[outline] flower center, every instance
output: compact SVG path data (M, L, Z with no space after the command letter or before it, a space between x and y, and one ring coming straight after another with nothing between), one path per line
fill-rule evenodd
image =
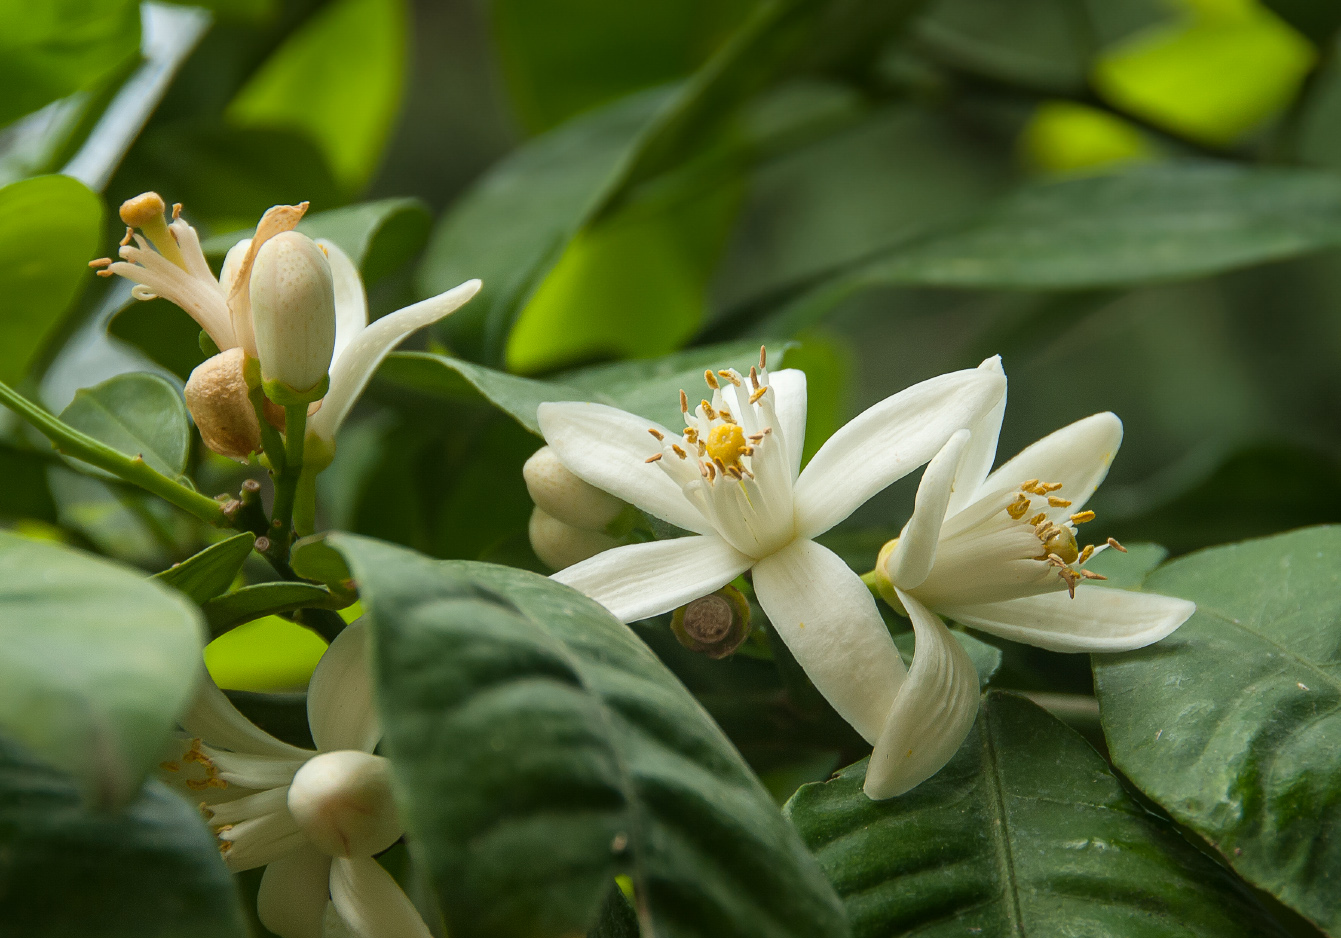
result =
M1032 559L1050 564L1065 583L1070 594L1074 597L1076 585L1084 579L1103 580L1107 577L1081 567L1100 549L1089 543L1081 550L1076 539L1076 526L1095 519L1095 512L1087 510L1060 517L1058 510L1069 508L1073 502L1055 493L1063 489L1063 483L1029 479L1022 483L1014 499L1004 508L1011 519L1029 525L1040 544L1040 554ZM1114 538L1109 538L1106 545L1125 552L1124 548ZM1040 506L1043 510L1031 515L1032 511Z
M722 424L711 428L705 446L706 451L715 463L719 463L729 468L740 468L741 464L740 457L753 449L747 445L743 428L734 424Z

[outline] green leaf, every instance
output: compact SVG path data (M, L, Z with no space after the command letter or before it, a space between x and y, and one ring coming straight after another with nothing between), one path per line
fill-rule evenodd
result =
M224 633L241 624L260 618L309 606L328 606L332 595L322 586L299 582L269 582L243 587L234 591L205 601L201 606L212 638Z
M637 916L630 904L618 886L612 886L607 893L606 899L600 911L596 925L587 934L587 938L639 938L639 930Z
M118 805L134 795L147 768L158 761L159 749L191 697L200 663L203 629L197 609L184 597L119 565L52 544L36 542L0 531L0 703L0 729L51 764L75 776L90 801L102 806Z
M202 938L242 938L247 934L232 877L218 855L217 842L200 821L198 810L159 782L151 781L133 802L114 814L81 806L79 792L69 779L30 759L7 741L0 740L0 883L0 918L8 935L55 936L97 935L101 938L178 938L185 933Z
M124 68L138 54L140 42L140 4L134 0L109 0L92 5L76 0L50 0L36 5L19 0L0 0L0 86L6 90L0 105L0 126L76 91L91 89Z
M185 470L190 447L190 418L181 395L167 380L144 372L118 375L92 387L79 390L70 404L59 416L63 422L130 457L140 457L153 469L171 478L180 477ZM110 473L89 467L89 471L111 479Z
M98 197L80 182L69 177L55 175L30 178L0 188L0 327L5 338L0 344L0 381L13 384L23 377L54 332L71 303L91 279L87 264L97 251L102 231L102 206Z
M867 761L846 768L833 781L803 786L784 809L844 899L856 938L915 934L921 936L1121 935L1127 938L1174 935L1213 938L1284 936L1286 932L1269 919L1245 887L1129 795L1101 757L1075 733L1025 700L996 692L985 697L977 723L954 759L936 775L905 795L873 802L862 791Z
M408 12L404 0L336 0L315 13L265 61L229 105L225 115L238 126L295 129L305 133L321 149L340 183L350 192L363 188L376 168L391 131L402 97L408 40Z
M309 214L299 223L298 230L314 238L326 238L336 243L359 268L366 283L371 284L397 269L422 248L427 238L430 222L428 210L420 200L412 198L390 198ZM210 257L219 261L237 241L253 235L254 227L209 238L202 247Z
M225 593L233 583L254 546L256 535L245 531L209 546L186 560L154 575L153 579L178 590L199 604Z
M560 373L549 381L520 377L455 358L427 353L393 353L379 372L379 378L389 384L452 400L485 399L509 414L530 432L540 435L536 414L539 404L550 401L588 401L615 406L669 427L680 426L679 391L684 388L692 397L703 384L703 371L735 367L746 374L758 357L759 344L751 339L686 350L651 360L626 361ZM790 347L783 344L770 350L770 367L778 368Z
M1146 579L1144 589L1196 601L1199 611L1174 634L1154 646L1119 655L1094 655L1096 687L1106 736L1116 766L1178 821L1204 836L1245 879L1266 890L1332 934L1341 934L1341 896L1334 879L1341 862L1341 677L1337 670L1337 648L1341 633L1341 527L1320 527L1203 551L1165 564Z
M614 874L631 876L644 933L664 935L835 936L847 934L841 911L828 885L757 779L687 691L628 629L582 595L533 573L468 562L436 561L375 541L338 534L331 541L348 558L372 623L386 748L405 796L405 818L455 937L582 933L594 924Z
M1125 173L1026 186L996 204L968 223L912 246L899 248L823 283L790 306L788 316L807 323L855 292L878 286L933 286L971 288L1067 290L1126 286L1203 276L1313 252L1341 244L1341 179L1329 174L1301 170L1256 168L1204 163L1177 163L1133 168Z

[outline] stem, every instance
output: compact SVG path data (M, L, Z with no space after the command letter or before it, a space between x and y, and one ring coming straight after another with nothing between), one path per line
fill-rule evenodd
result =
M153 469L140 456L130 457L67 425L38 405L19 394L6 384L0 381L0 401L49 439L60 452L106 471L159 497L205 522L224 528L232 526L219 503Z
M275 555L286 562L292 537L293 514L297 491L303 468L304 435L306 431L307 403L285 406L285 426L284 459L278 463L275 475L275 497L272 509L270 541Z

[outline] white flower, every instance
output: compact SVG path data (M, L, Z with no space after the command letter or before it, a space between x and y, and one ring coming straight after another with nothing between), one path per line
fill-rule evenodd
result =
M129 227L126 240L119 250L120 261L103 260L92 262L101 276L119 275L137 283L131 294L142 301L161 296L188 312L221 351L241 347L249 360L259 356L252 311L252 274L259 253L267 241L296 227L308 205L272 207L263 215L252 238L240 240L227 254L218 281L212 275L195 229L179 217L180 205L174 205L171 224L164 222L164 201L155 193L146 193L124 203L120 215ZM480 280L471 280L440 294L368 323L366 295L356 267L338 246L324 238L315 240L327 257L333 282L336 325L329 389L323 399L309 409L308 438L315 446L310 458L322 465L333 457L335 434L384 357L410 333L443 318L467 302L481 288Z
M931 621L943 629L934 612L990 633L1060 652L1122 651L1141 647L1167 636L1196 611L1193 602L1145 593L1082 585L1086 579L1103 579L1083 566L1093 556L1115 542L1079 547L1076 529L1095 517L1083 507L1103 480L1122 440L1122 424L1113 413L1101 413L1081 420L1040 440L991 473L1005 405L1005 396L973 428L954 434L924 471L912 515L897 540L885 546L877 567L877 578L886 597L907 610L917 631L917 658L923 657L922 632ZM869 781L888 772L876 760L896 758L910 747L922 751L928 764L948 761L972 725L978 704L977 677L966 656L957 666L918 689L926 716L899 729L909 742L875 749L866 789L875 798L901 793ZM999 358L983 364L1001 373Z
M308 718L317 751L291 746L263 732L242 715L206 674L190 713L181 722L189 736L183 756L162 766L170 780L206 800L201 805L218 837L224 860L234 872L265 866L256 908L263 925L282 938L321 938L327 914L335 916L353 934L370 938L427 938L429 932L411 902L373 856L392 845L402 834L391 793L388 762L372 753L382 733L372 703L366 627L358 621L345 629L332 643L315 670L308 691Z
M877 743L891 718L900 719L906 670L868 589L837 555L813 541L882 489L931 458L954 432L975 422L1004 392L1005 378L987 369L946 374L909 388L873 406L833 435L800 473L806 414L806 387L803 373L788 369L769 376L761 352L760 367L745 378L733 371L706 374L714 395L691 412L681 391L686 428L682 436L615 408L590 403L546 403L538 411L541 432L567 468L586 481L696 536L618 547L555 574L553 578L581 590L626 622L668 611L714 591L751 568L757 597L776 629L826 699L868 742ZM946 654L963 653L947 632ZM931 666L914 661L913 676Z
M284 231L266 240L257 253L250 277L249 292L253 327L262 379L268 390L272 381L281 384L286 391L301 394L305 403L320 394L334 355L336 318L332 272L325 248L297 231Z

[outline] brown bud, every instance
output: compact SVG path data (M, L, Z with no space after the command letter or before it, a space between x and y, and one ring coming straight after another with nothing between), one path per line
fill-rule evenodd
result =
M728 585L714 593L695 600L677 609L672 618L671 627L677 639L685 647L714 659L721 659L735 652L750 635L750 614L748 602L740 591Z
M215 452L234 459L243 459L260 448L260 429L243 374L244 353L239 347L222 352L205 361L192 372L185 388L186 403L206 445Z

